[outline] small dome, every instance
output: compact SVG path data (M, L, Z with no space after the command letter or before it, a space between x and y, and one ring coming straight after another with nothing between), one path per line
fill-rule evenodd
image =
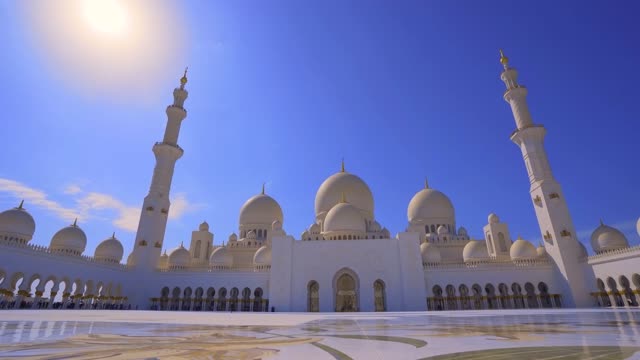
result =
M497 223L501 222L500 221L499 217L494 213L491 213L488 217L488 223L492 224Z
M72 254L79 255L83 253L85 249L87 241L87 238L83 230L77 226L75 220L73 225L64 228L55 233L51 240L50 245L51 250L55 252L71 253Z
M377 232L381 231L381 225L376 221L374 221L371 226L371 229L369 229L373 232Z
M519 238L510 246L510 256L512 260L527 260L537 258L538 254L535 247L529 242L520 238Z
M448 228L442 225L440 225L437 230L438 235L444 235L449 233Z
M167 269L169 265L169 257L166 251L166 249L161 256L159 260L158 267L161 269Z
M190 254L188 250L181 244L180 246L170 251L169 255L168 263L169 267L178 267L183 268L188 266L190 262Z
M253 259L254 265L259 266L271 265L272 255L271 247L263 246L258 249L254 255Z
M136 264L136 255L134 255L135 251L135 250L128 255L126 264L128 265L126 266L135 266Z
M432 224L436 223L455 224L455 215L454 208L449 198L443 193L437 190L429 188L425 188L414 195L409 204L407 212L408 221L412 224Z
M111 237L101 242L96 248L94 255L94 259L108 262L119 263L122 259L124 252L123 246L119 240L116 238L114 233Z
M327 214L324 224L324 228L325 232L331 232L335 231L344 232L357 232L362 233L366 232L365 220L364 219L361 212L353 205L345 201L334 206Z
M463 236L467 236L468 234L467 229L463 227L460 227L458 230L458 235Z
M315 223L310 226L308 231L313 234L319 234L321 229L320 228L319 224Z
M489 258L488 252L485 241L471 240L465 246L463 250L463 258L464 262L473 262L485 260Z
M256 240L257 238L255 231L251 230L248 233L247 231L246 239L251 240Z
M209 260L211 266L219 267L223 267L227 268L233 266L233 257L228 251L226 247L217 247L211 254Z
M199 225L199 231L209 231L209 224L205 221Z
M280 221L276 220L272 222L272 230L277 231L282 230L282 223Z
M636 225L636 229L639 236L640 236L640 218L639 218Z
M537 255L539 258L543 258L547 256L548 254L545 247L542 245L540 245L540 246L536 248Z
M420 250L423 263L441 263L441 254L439 248L436 246L427 242L425 242L420 245Z
M266 224L271 225L276 220L283 222L283 214L280 205L271 197L265 194L260 194L250 198L250 199L245 202L240 211L239 221L241 225L250 224Z
M578 258L584 258L588 256L588 252L586 246L581 242L579 241L577 242L578 246Z
M0 213L0 233L10 234L15 235L20 238L23 238L27 241L31 240L35 231L35 222L32 216L22 207L22 201L19 207L4 211Z
M372 193L366 183L359 177L353 174L346 172L338 172L325 180L318 189L315 200L315 213L317 218L327 213L340 201L343 192L347 194L349 202L356 208L362 211L366 216L373 217L374 211L374 202Z
M229 236L228 241L230 242L237 241L238 237L237 234L233 233Z
M628 242L624 234L617 229L601 223L599 227L595 229L591 236L591 243L593 250L597 253L624 248L628 247Z

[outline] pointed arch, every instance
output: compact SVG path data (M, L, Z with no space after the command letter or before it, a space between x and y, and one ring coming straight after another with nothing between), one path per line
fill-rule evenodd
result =
M332 283L333 283L334 297L334 308L336 312L355 312L359 311L359 301L360 285L359 278L353 270L345 267L337 271L334 276Z
M373 283L374 293L374 306L376 312L382 312L387 311L386 296L386 286L383 280L378 279Z

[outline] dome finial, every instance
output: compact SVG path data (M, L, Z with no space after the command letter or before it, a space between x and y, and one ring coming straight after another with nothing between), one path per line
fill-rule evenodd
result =
M23 209L24 199L22 199L18 207L18 209Z
M265 184L263 181L262 188L261 194L263 194L264 196L265 192Z
M74 220L73 224L72 225L73 227L77 227L77 216Z
M115 239L115 232L113 232L112 237L112 239Z
M183 248L184 246L183 245L183 241L181 241L181 243L180 247Z
M183 89L185 88L183 87L187 84L188 78L187 80L187 75L188 67L186 67L184 71L183 77L180 80L180 84L181 84L180 88Z
M345 173L343 172L345 172L345 167L344 158L343 156L341 163L341 172Z
M502 49L499 50L500 54L500 63L505 67L503 68L507 69L509 60L508 57L505 56Z
M425 189L429 189L428 179L425 177L425 181L424 183Z
M599 222L600 220L600 225L603 226L604 226L604 223L601 217L600 219Z

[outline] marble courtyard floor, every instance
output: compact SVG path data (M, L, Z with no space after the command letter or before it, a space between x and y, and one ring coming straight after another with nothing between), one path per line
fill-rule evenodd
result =
M323 313L247 313L62 310L24 310L0 311L0 359L305 359L393 359L431 359L435 360L456 359L640 359L640 311L623 309L539 310L464 311L454 312L353 313L345 314Z

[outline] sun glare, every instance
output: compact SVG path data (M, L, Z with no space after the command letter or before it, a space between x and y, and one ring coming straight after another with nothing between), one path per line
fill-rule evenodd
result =
M126 30L128 21L127 10L123 5L121 1L115 0L83 0L83 12L84 18L88 25L96 31L112 35L122 34Z
M168 0L21 0L21 13L25 18L25 23L39 57L50 70L51 74L85 96L96 96L102 99L139 103L157 101L165 89L160 86L167 78L167 74L174 74L177 69L184 69L188 52L185 18L179 3Z

